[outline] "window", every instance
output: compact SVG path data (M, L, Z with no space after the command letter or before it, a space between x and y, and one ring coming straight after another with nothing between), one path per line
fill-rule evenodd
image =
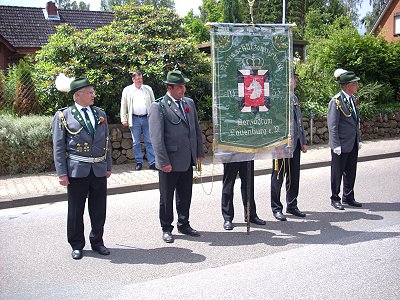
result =
M400 13L396 13L394 16L394 35L400 35Z

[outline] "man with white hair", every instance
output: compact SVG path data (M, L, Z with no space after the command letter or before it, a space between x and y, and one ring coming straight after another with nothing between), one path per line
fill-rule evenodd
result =
M85 207L86 198L88 198L88 209L91 222L90 242L92 250L102 255L109 255L110 251L104 246L103 235L106 215L107 179L111 174L111 160L109 134L106 115L102 109L94 106L95 91L92 84L85 78L72 79L64 76L59 76L56 80L56 87L61 91L68 92L74 98L74 104L56 112L52 124L52 131L55 167L61 185L67 187L68 201L67 232L68 241L72 248L72 259L82 259L85 244L83 216Z
M354 187L356 175L358 152L361 146L360 115L353 96L357 91L359 86L358 82L360 78L356 76L354 72L341 69L337 69L334 73L335 77L337 78L342 90L331 99L329 103L327 116L329 135L329 145L331 149L331 204L335 209L344 210L344 204L355 207L360 207L363 205L354 199ZM342 179L343 177L343 188L342 203L339 195Z

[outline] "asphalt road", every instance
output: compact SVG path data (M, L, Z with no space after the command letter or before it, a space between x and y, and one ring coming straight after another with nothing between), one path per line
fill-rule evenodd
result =
M66 202L0 210L0 299L225 299L400 299L400 157L359 163L355 192L357 200L365 204L361 209L348 208L344 211L337 211L330 206L329 167L304 170L301 174L299 207L309 215L304 219L288 216L288 222L278 222L272 216L269 203L270 175L255 177L258 216L268 221L266 226L253 226L247 236L240 196L240 180L235 185L235 202L236 214L233 231L223 231L220 207L221 182L195 185L191 212L191 225L203 234L198 238L187 237L175 232L175 244L166 244L162 241L158 218L158 190L154 190L110 196L104 240L111 251L111 256L103 257L91 251L89 244L85 248L83 260L72 260L66 238ZM90 224L86 213L86 233L90 232Z

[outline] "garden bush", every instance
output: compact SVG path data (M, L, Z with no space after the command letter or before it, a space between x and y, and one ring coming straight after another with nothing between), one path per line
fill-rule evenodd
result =
M5 175L21 173L33 173L46 171L54 169L51 134L51 117L43 116L25 116L19 117L9 114L0 114L0 175Z
M111 123L119 123L120 98L123 88L131 82L130 72L137 69L142 71L145 84L152 86L156 98L165 94L166 88L163 82L168 72L176 68L180 69L190 80L187 91L187 95L193 98L202 117L211 117L211 109L206 100L205 95L211 95L211 73L210 58L197 49L197 44L182 25L182 21L174 11L167 9L155 9L150 6L134 6L124 5L115 8L115 19L110 25L94 30L87 30L79 31L68 25L59 25L57 33L51 36L48 44L40 51L36 57L35 71L36 83L42 109L47 114L52 114L59 108L64 107L72 103L72 97L55 89L54 82L57 75L62 72L71 77L86 76L94 84L97 96L95 102L106 111Z

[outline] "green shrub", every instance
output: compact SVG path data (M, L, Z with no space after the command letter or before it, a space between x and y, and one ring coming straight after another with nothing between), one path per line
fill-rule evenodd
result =
M4 98L3 105L1 109L4 112L12 113L14 112L13 107L13 103L15 99L17 75L17 65L14 65L9 68L8 69L5 77L4 78Z
M6 100L5 93L5 78L4 74L2 70L0 70L0 112L5 106L5 98Z
M17 69L17 76L16 87L15 100L13 104L14 111L20 116L25 115L35 114L39 114L40 110L38 99L35 92L35 86L32 79L31 70L30 64L23 59L19 61Z
M96 91L96 104L105 110L112 123L119 123L120 98L123 89L130 80L130 72L138 69L143 71L144 83L152 86L156 98L165 94L167 88L163 83L168 71L178 68L191 80L188 85L187 96L192 97L198 105L198 110L203 111L203 107L198 104L205 103L204 95L211 95L210 77L211 73L210 59L198 50L196 42L189 35L188 31L182 27L182 21L172 10L164 9L158 10L148 6L134 6L125 5L115 8L115 19L110 25L94 30L79 31L68 25L59 25L57 33L51 36L47 45L43 47L36 57L35 76L41 106L46 114L54 114L57 109L68 105L73 102L70 96L55 89L54 82L57 75L62 72L71 77L86 76L94 84ZM211 110L203 112L203 116L211 116Z
M29 116L17 117L10 114L1 114L0 119L0 175L23 173L33 173L47 171L53 169L53 159L51 133L51 117L37 116Z

